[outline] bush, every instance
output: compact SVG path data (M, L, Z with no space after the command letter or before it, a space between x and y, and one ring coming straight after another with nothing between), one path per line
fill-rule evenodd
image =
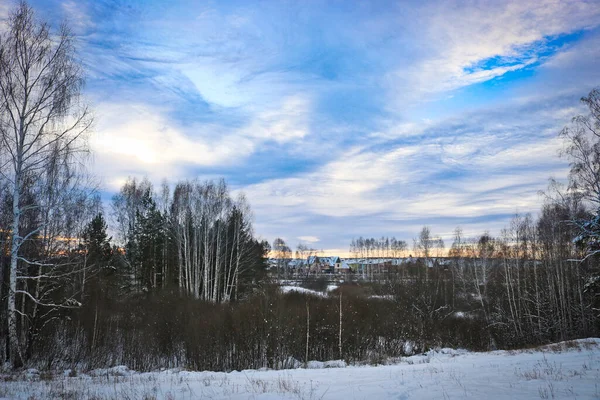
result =
M321 276L317 277L313 276L305 277L299 285L304 288L321 292L326 292L329 283L329 279L325 276Z

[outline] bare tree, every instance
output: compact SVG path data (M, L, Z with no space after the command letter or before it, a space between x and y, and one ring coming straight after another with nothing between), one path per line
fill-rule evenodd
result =
M297 275L303 272L307 277L310 272L309 258L317 255L318 250L301 243L297 245L296 256L297 266L296 264L297 271L296 269Z
M561 131L561 137L565 140L566 146L563 153L571 162L571 166L569 184L570 194L583 199L591 209L591 215L583 218L570 218L570 223L576 227L578 234L574 241L585 250L585 255L573 258L569 260L571 264L576 263L580 264L589 259L592 265L597 265L597 261L592 259L600 255L600 88L595 88L588 95L580 100L587 106L589 111L588 115L580 115L573 118L572 123ZM600 272L597 267L588 272L585 292L596 299L600 298L599 285L593 283L600 281ZM575 269L579 273L579 266ZM579 297L583 298L581 292Z
M0 139L5 157L1 159L0 170L2 178L9 182L12 199L11 241L7 314L8 324L10 361L13 366L20 366L23 360L17 327L16 296L21 264L47 267L46 263L24 258L20 251L24 243L40 235L47 225L43 224L23 236L21 229L21 220L25 213L40 209L44 204L31 203L22 197L26 180L38 181L53 161L59 159L67 163L75 161L73 155L83 150L81 138L89 128L92 120L88 108L80 103L79 99L83 81L81 68L75 57L73 37L66 25L62 25L58 33L52 36L48 24L38 20L32 8L22 1L8 18L7 30L0 35ZM25 290L23 294L36 304L47 305Z
M434 246L434 239L431 234L430 227L424 226L420 232L418 240L415 240L415 249L420 256L424 258L427 263L432 255L432 251Z
M404 255L407 249L407 244L406 242L402 240L398 240L394 237L393 236L390 240L391 253L391 257L395 259L396 259Z
M174 247L171 251L177 261L177 267L172 269L181 293L188 293L197 298L213 302L226 302L237 299L241 286L253 281L261 273L256 268L260 265L264 250L261 244L253 238L252 214L244 194L239 194L235 200L230 197L228 188L224 181L212 182L185 181L177 184L173 192L169 218L165 219L170 226Z
M573 118L572 123L561 131L560 136L565 140L566 146L562 154L571 161L570 182L570 189L581 194L584 198L598 207L600 203L600 87L591 91L587 97L580 99L589 109L589 115L580 115Z
M277 272L278 278L282 278L282 269L283 271L283 277L287 279L288 277L288 264L291 258L292 253L290 248L282 238L276 238L273 243L272 247L273 255L277 261Z

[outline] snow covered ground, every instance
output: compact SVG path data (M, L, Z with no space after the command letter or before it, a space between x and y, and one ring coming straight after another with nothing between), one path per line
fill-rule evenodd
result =
M327 293L317 291L310 289L305 288L298 286L284 285L286 286L281 286L280 289L283 293L288 293L293 291L301 293L310 294L320 297L327 297Z
M459 350L443 349L401 359L392 365L370 366L346 366L343 362L311 363L310 369L245 371L228 373L169 370L149 373L136 373L122 367L93 371L73 377L66 371L52 378L33 370L17 377L3 375L0 381L0 398L31 399L61 398L74 399L346 399L487 399L585 399L600 398L600 339L587 339L548 346L532 350L473 353Z

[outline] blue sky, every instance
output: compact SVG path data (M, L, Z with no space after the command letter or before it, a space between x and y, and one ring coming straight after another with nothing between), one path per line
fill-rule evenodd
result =
M538 212L542 199L537 192L546 188L550 177L565 179L568 171L568 161L557 157L561 144L556 135L572 116L584 111L577 100L600 83L600 1L471 1L467 2L315 1L96 1L32 0L30 4L55 25L66 18L78 36L80 54L88 75L86 95L95 110L96 124L89 143L94 153L94 172L101 178L106 198L116 191L128 176L148 176L152 181L225 177L235 192L244 191L253 207L256 234L271 241L279 235L293 248L301 242L330 253L346 253L352 237L393 235L410 243L424 224L446 239L449 247L454 228L460 225L467 236L489 232L497 235L515 213ZM0 5L0 15L5 15L11 3Z

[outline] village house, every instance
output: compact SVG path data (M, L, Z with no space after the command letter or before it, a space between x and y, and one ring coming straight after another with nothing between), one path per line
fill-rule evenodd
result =
M342 268L342 263L340 257L336 256L325 257L315 256L309 256L307 259L307 265L310 273L334 273Z

